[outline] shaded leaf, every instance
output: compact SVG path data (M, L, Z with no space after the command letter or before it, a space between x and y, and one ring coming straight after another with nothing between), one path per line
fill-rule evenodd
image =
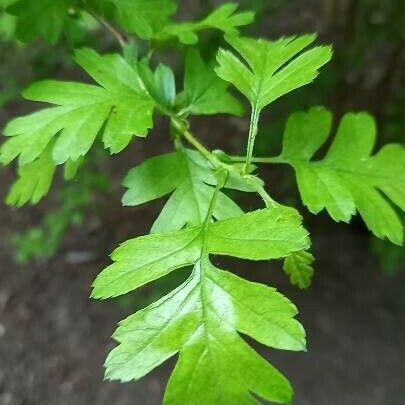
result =
M283 269L287 275L289 275L291 283L297 286L301 289L307 289L311 284L311 280L313 276L314 272L312 265L315 259L312 254L306 251L301 251L293 253L285 258Z
M12 186L6 198L6 203L9 205L20 207L29 202L36 204L48 193L55 173L55 165L53 162L51 155L51 148L48 147L37 159L25 165L19 167L18 172L18 178Z
M186 60L184 82L184 91L178 97L177 101L183 113L190 113L194 115L206 115L224 113L236 115L242 115L244 109L241 105L227 90L228 84L216 76L213 65L205 63L197 50L191 49L186 56Z
M214 191L217 180L214 172L207 162L198 152L187 149L181 149L172 153L151 158L130 171L124 180L123 185L129 189L123 197L123 205L138 205L171 194L168 201L153 226L152 231L157 232L180 229L186 225L199 225L205 220ZM213 214L214 218L219 219L240 215L243 211L228 197L224 193L219 192L219 202L215 207Z
M195 22L175 23L165 25L161 31L157 33L156 38L157 40L164 41L174 37L178 39L181 43L189 45L195 44L199 41L198 32L202 30L213 29L219 30L226 34L233 34L238 33L238 28L252 23L254 19L254 12L236 12L239 6L237 3L227 3L222 5L212 12L205 18L200 21Z
M19 0L8 7L7 12L17 17L16 34L17 38L23 42L29 42L38 38L42 38L52 44L56 43L62 33L63 29L69 18L69 7L71 7L73 2L66 0Z
M176 93L176 86L174 73L170 67L160 63L154 72L152 70L149 66L147 61L143 60L138 65L138 71L145 86L147 91L157 104L170 110L172 109L175 103Z
M166 25L170 16L176 11L176 2L169 0L110 0L116 7L116 17L119 23L127 30L132 33L136 33L141 39L149 39L153 37L156 32L160 31L161 27Z

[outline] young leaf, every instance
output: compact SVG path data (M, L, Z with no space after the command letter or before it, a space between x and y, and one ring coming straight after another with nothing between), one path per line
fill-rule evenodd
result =
M349 222L356 210L360 213L369 229L379 238L387 238L396 244L403 244L403 228L400 220L387 198L403 210L405 210L405 147L395 144L386 145L375 155L371 156L376 140L376 126L372 117L365 113L349 113L343 117L332 145L324 158L318 161L310 160L326 140L331 130L331 114L323 108L312 108L306 113L295 113L289 119L284 136L284 144L281 158L293 166L296 172L297 180L303 202L311 212L316 214L325 209L335 221Z
M226 3L219 7L202 20L197 22L174 23L168 24L156 35L156 40L165 41L175 36L182 44L192 45L197 43L199 39L197 33L202 30L213 29L219 30L226 34L237 34L239 27L251 24L254 19L254 12L244 12L240 13L236 12L239 6L237 3Z
M184 82L184 91L177 97L177 103L183 113L187 113L195 115L206 115L224 113L235 115L242 115L244 109L239 102L231 95L227 91L228 84L217 77L212 64L206 64L197 50L192 49L187 52L186 58Z
M310 83L318 76L318 69L331 59L332 51L330 46L319 46L303 52L315 39L316 35L302 35L304 36L282 38L276 41L260 40L233 36L227 36L227 40L236 51L242 56L246 63L242 62L234 53L221 49L217 56L218 65L216 69L218 76L234 85L250 102L254 110L259 112L266 106L288 92Z
M302 251L298 252L295 252L285 258L283 268L284 272L289 276L292 284L297 286L301 289L307 289L311 284L311 280L313 276L314 272L312 265L315 259L312 254L306 251Z
M286 379L248 346L238 333L243 333L270 347L287 350L303 350L305 346L305 333L302 327L294 318L297 313L295 306L272 288L246 281L214 267L209 260L208 254L224 254L252 260L279 258L308 247L307 233L301 226L301 219L294 209L278 206L214 223L206 222L202 225L165 234L150 235L127 241L113 253L112 257L115 262L98 276L93 286L93 298L107 298L120 295L165 275L178 268L194 264L194 269L189 279L175 290L157 302L131 316L122 322L113 337L120 343L109 355L106 362L106 377L113 380L130 381L139 379L179 352L179 360L168 384L164 401L166 405L182 403L193 404L243 403L258 404L251 393L256 394L267 400L282 403L290 403L292 395L291 387ZM256 307L259 300L260 310Z
M6 202L8 205L20 207L29 202L36 204L48 193L54 176L55 168L51 155L51 149L49 146L37 159L25 165L19 167L18 172L19 177L12 186L6 198Z
M73 2L66 0L19 0L10 5L6 11L12 15L17 16L16 37L23 42L29 42L40 37L52 44L56 43L60 36L66 23L70 17L68 11Z
M174 73L170 67L161 63L158 66L154 73L149 66L147 61L144 60L138 63L138 71L145 86L148 92L157 104L171 111L175 103L176 93L176 86Z
M78 64L84 68L100 86L71 82L43 81L34 84L23 93L28 100L50 103L57 105L13 120L7 125L4 131L5 135L11 137L1 148L0 159L3 164L7 164L18 156L21 166L34 161L54 138L56 138L52 153L53 159L58 165L70 160L74 161L87 154L98 134L102 132L104 146L114 153L119 152L126 147L134 135L145 136L152 125L152 118L154 103L141 86L138 74L118 55L101 56L91 49L84 49L77 52L75 58Z
M178 151L152 158L131 170L124 180L123 185L129 189L123 197L123 204L131 206L141 204L164 196L171 193L171 196L153 226L152 231L157 232L180 229L186 225L200 225L204 220L214 192L213 185L218 184L215 174L207 162L198 152L187 149L179 149ZM223 193L219 191L218 202L215 206L213 213L214 218L221 219L240 215L242 211L232 200Z
M176 2L169 0L111 0L116 7L116 17L119 23L127 30L132 33L136 33L141 39L150 39L168 23L169 18L176 10Z

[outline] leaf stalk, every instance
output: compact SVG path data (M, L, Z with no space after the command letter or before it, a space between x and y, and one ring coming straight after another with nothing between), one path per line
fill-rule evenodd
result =
M260 114L260 110L254 105L252 108L248 139L246 158L245 159L244 174L247 174L252 161L254 147L255 141L258 131L258 125Z

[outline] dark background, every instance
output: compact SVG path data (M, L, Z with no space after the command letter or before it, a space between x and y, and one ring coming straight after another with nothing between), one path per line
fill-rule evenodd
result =
M122 190L119 184L128 169L148 157L170 149L165 122L157 120L153 135L143 142L137 142L123 153L110 159L96 158L93 170L101 170L109 176L109 193L101 192L99 186L78 210L81 217L64 235L56 254L21 262L33 246L48 247L55 235L44 232L44 240L25 238L26 244L16 242L16 232L23 236L32 227L43 229L43 221L49 211L61 216L66 190L59 180L50 195L38 206L15 210L2 205L0 216L0 405L158 405L173 362L166 364L138 383L121 385L103 382L103 360L114 344L109 337L119 320L162 293L166 285L158 283L116 301L94 302L88 298L91 283L95 276L108 262L107 254L122 240L147 233L163 202L132 208L122 208L120 202ZM324 214L315 217L305 214L305 221L313 236L313 250L317 260L313 286L307 291L300 291L290 285L279 263L232 262L232 268L246 278L274 285L297 304L309 341L308 352L300 354L257 348L290 378L296 392L295 405L405 405L405 281L404 250L374 241L358 219L351 226L336 224ZM314 84L291 94L274 104L265 115L256 153L276 153L280 146L280 134L289 112L322 103L333 110L337 118L348 110L367 110L376 115L380 132L379 143L405 141L405 2L401 0L320 0L262 1L240 1L243 6L254 7L258 12L257 24L245 31L251 34L269 37L315 31L319 33L319 42L329 42L335 45L335 57ZM3 37L0 46L0 123L2 127L9 118L32 110L36 107L20 100L17 95L24 86L35 79L47 77L82 79L82 74L72 65L68 45L63 42L53 49L39 41L24 47ZM247 120L211 117L193 120L193 129L211 147L238 153L243 149ZM291 171L285 168L260 169L273 195L300 208ZM180 13L189 17L202 15L215 1L184 1ZM3 201L14 175L14 167L0 169L0 191ZM94 33L92 40L100 51L115 47L103 33ZM203 43L209 52L210 42Z

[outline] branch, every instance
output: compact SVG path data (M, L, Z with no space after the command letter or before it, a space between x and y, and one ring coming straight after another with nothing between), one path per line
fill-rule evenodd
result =
M186 128L185 124L178 119L172 116L171 120L173 127L193 146L212 164L216 167L220 164L220 165L224 166L205 146Z
M123 34L122 34L113 26L106 20L102 17L100 16L88 5L86 0L83 0L83 4L87 12L102 26L109 32L113 35L121 47L122 48L124 49L127 43L127 42Z

